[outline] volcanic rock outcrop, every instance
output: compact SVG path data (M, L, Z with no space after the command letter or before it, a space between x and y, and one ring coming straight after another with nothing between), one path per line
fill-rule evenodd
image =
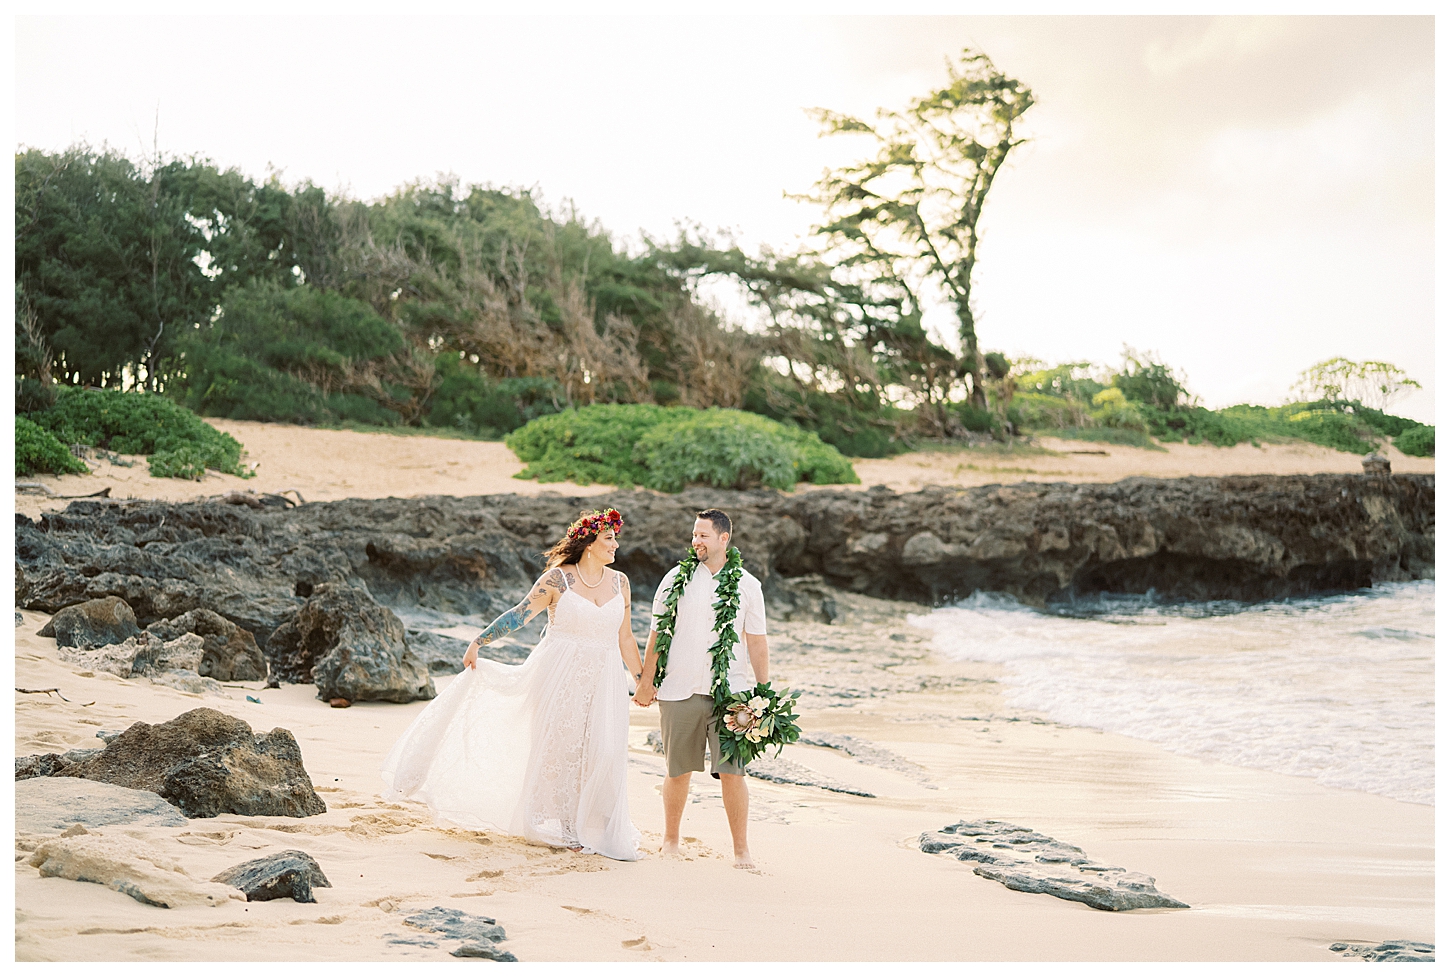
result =
M211 881L234 887L242 891L248 901L265 901L282 898L290 898L299 903L316 903L313 887L330 888L331 884L316 861L308 854L299 850L288 850L276 854L238 864L216 875Z
M924 832L918 840L922 851L930 854L943 853L962 861L975 863L974 873L1018 891L1049 894L1065 900L1081 902L1099 910L1116 911L1150 908L1189 908L1185 904L1158 891L1154 878L1100 863L1086 856L1083 850L1018 825L995 820L963 821L934 832Z
M136 722L97 754L62 768L53 776L82 778L157 793L192 818L213 817L221 813L302 817L323 813L326 809L303 766L300 750L291 732L280 727L258 737L244 721L209 708L197 708L159 725Z
M199 675L225 682L266 679L267 667L265 659L252 634L213 611L203 608L196 608L172 619L153 622L145 629L165 641L170 641L189 633L203 638L203 651L195 669Z
M91 648L120 643L138 634L137 619L131 607L120 597L108 596L89 600L65 608L55 615L39 632L40 636L55 638L58 648Z
M279 625L268 642L270 672L280 680L296 683L311 681L317 684L319 699L329 700L406 702L433 698L436 693L427 668L408 648L403 624L394 612L377 604L365 589L338 584L323 584L314 589L305 603Z
M583 507L616 506L626 518L615 567L629 574L636 593L648 593L684 551L695 510L714 505L731 513L744 560L777 603L795 593L788 580L810 576L831 587L933 605L992 590L1037 606L1096 593L1156 593L1167 599L1265 600L1434 576L1434 476L1316 475L1124 480L1115 484L1034 483L897 494L889 490L741 491L693 489L672 497L643 490L583 498L511 495L339 501L260 510L222 502L78 501L35 522L16 516L17 591L27 609L52 613L94 597L123 596L143 625L205 607L250 632L275 666L272 634L323 584L365 589L371 600L400 613L431 611L486 620L515 604L543 567L542 554ZM810 594L808 613L830 616L825 596Z

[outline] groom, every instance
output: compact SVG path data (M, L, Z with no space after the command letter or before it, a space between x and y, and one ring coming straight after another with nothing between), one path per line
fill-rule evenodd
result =
M755 868L747 845L748 795L743 768L723 761L713 713L711 645L717 640L714 608L716 577L727 562L732 524L725 512L712 508L696 513L691 545L700 562L678 601L674 633L663 683L655 688L657 630L650 630L643 673L634 700L644 707L658 699L667 773L663 786L665 825L662 853L678 853L680 825L693 771L704 771L704 752L708 741L713 776L719 780L734 847L735 868ZM743 569L738 583L739 610L733 627L740 636L728 674L730 692L744 691L769 680L764 598L759 580ZM668 572L656 591L653 608L656 618L667 610L663 601L680 569L677 565Z

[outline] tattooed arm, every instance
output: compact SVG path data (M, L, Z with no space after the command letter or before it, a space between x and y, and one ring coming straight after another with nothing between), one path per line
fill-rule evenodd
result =
M624 614L619 633L619 647L622 658L632 678L638 683L642 672L642 665L637 641L632 631L631 614L631 595L628 578L623 573L617 573L615 579L616 590L623 595Z
M466 668L474 668L477 660L477 649L521 628L538 613L552 606L562 595L567 587L566 575L558 568L554 568L543 575L523 600L499 616L470 643L464 657L463 664Z

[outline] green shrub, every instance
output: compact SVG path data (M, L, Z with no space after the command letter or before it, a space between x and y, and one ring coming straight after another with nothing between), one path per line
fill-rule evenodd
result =
M1013 398L1009 412L1015 412L1014 424L1023 429L1057 429L1085 427L1093 423L1088 410L1077 400L1055 395L1020 391Z
M558 411L557 401L564 395L558 383L550 379L534 377L489 379L457 353L446 352L437 357L435 378L439 383L430 398L426 424L436 427L449 427L483 437L496 438L513 431L535 418Z
M154 477L169 477L189 479L199 481L204 478L207 466L205 454L194 445L183 445L179 447L160 451L152 455L149 460L149 472Z
M1396 437L1412 428L1420 426L1420 422L1411 419L1388 414L1376 409L1364 406L1359 401L1320 401L1304 405L1304 409L1315 410L1331 410L1351 416L1366 427L1383 436Z
M1212 444L1223 447L1245 442L1257 445L1262 441L1302 440L1338 450L1361 454L1374 450L1380 437L1377 431L1358 415L1331 408L1320 408L1305 404L1271 407L1243 404L1212 411L1199 407L1179 407L1167 410L1141 403L1138 407L1147 422L1149 431L1160 440Z
M1063 364L1019 376L1016 381L1017 395L1034 394L1086 403L1107 385L1094 377L1099 369L1087 361Z
M17 476L25 476L40 472L59 474L83 474L89 471L88 467L76 457L51 433L25 417L17 416L15 420L15 467Z
M24 414L45 409L53 405L56 397L56 387L53 383L45 382L35 378L16 376L15 410L17 414Z
M703 484L719 488L747 489L763 485L789 491L798 480L791 441L779 435L780 424L754 414L716 409L699 412L656 426L644 434L634 448L634 459L648 470L643 484L661 491L678 492L690 484Z
M802 391L783 385L772 386L768 395L763 387L754 385L747 389L743 405L744 410L816 433L824 443L833 446L844 456L862 458L888 457L911 449L909 444L895 435L899 422L909 419L909 412L887 405L871 410L863 410L816 391Z
M1097 426L1039 430L1038 434L1069 440L1074 440L1139 447L1150 449L1163 450L1148 434L1140 430Z
M590 406L537 418L508 436L505 441L527 466L517 477L549 482L570 479L580 484L601 483L624 486L643 485L665 491L678 491L689 484L742 487L761 484L788 489L798 481L832 484L858 481L847 459L813 433L738 410L619 404Z
M985 408L976 407L969 401L965 401L955 407L959 419L966 430L981 433L996 433L1001 431L1001 421L994 412Z
M571 480L582 485L597 483L631 486L646 483L648 471L632 459L634 446L645 432L668 419L693 412L692 408L634 404L630 405L592 405L537 418L510 434L504 442L528 466L515 477L548 482Z
M1407 429L1394 440L1395 446L1404 454L1423 457L1434 457L1434 445L1435 429L1433 425L1420 425Z
M797 480L814 484L859 484L860 480L849 460L835 446L828 444L814 432L786 424L780 424L781 436L790 440L793 448Z
M1150 359L1151 354L1142 354L1125 347L1123 370L1113 377L1112 385L1123 392L1127 400L1164 409L1171 409L1187 399L1187 389L1172 367Z
M1122 391L1115 387L1107 387L1092 398L1094 409L1092 416L1098 423L1106 427L1146 432L1147 428L1145 421L1136 404L1129 402Z
M34 423L55 435L64 444L82 443L118 453L156 455L190 449L179 461L161 463L162 470L189 470L197 465L246 478L253 474L240 466L241 444L232 437L216 430L190 411L161 396L138 391L61 388L53 407L29 416Z
M1374 451L1378 446L1378 433L1356 418L1334 410L1307 410L1293 411L1292 407L1278 409L1285 423L1285 430L1292 436L1338 450L1362 455Z

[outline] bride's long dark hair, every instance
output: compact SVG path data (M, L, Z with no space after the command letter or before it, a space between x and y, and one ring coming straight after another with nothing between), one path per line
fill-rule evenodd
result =
M553 546L543 554L546 560L545 571L563 565L577 564L586 548L598 539L601 530L581 534L577 534L572 526ZM581 510L580 520L601 514L597 511ZM602 528L615 528L607 525Z

